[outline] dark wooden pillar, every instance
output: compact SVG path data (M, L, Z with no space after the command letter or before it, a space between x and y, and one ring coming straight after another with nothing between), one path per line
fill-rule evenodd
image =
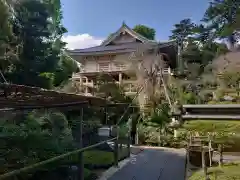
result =
M78 139L79 145L79 149L83 148L83 116L84 111L83 107L81 107L80 114L80 119L78 123L80 124L78 124L79 130L79 135ZM80 152L78 155L78 162L79 160L78 168L79 172L78 173L78 180L84 180L84 167L83 156L83 152Z

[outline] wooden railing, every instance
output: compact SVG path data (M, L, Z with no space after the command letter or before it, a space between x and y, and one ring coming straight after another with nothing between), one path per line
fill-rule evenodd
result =
M240 120L240 104L219 104L209 105L211 104L194 105L188 104L190 105L183 105L183 110L182 119L185 120L191 120L204 119L209 120L213 119L224 120Z
M102 72L111 72L122 71L126 71L128 69L127 66L128 65L118 65L111 63L107 64L96 64L96 66L94 67L88 68L84 68L79 72L82 73L87 73Z
M120 140L118 130L117 131L118 126L113 126L116 127L114 132L110 135L108 139L95 144L84 147L82 146L83 142L83 119L81 119L78 127L79 131L78 130L79 135L78 144L80 148L70 152L39 162L25 167L8 172L4 174L0 174L0 179L18 179L19 176L28 174L32 174L38 171L43 169L45 166L55 162L55 163L65 159L65 158L69 158L75 155L79 156L78 157L78 173L77 171L78 176L77 179L80 180L84 180L84 167L83 156L83 152L97 147L109 142L114 142L114 152L113 150L114 158L114 166L118 167L119 155L119 144L122 144L118 141ZM26 107L26 110L44 109L49 108L59 108L59 107L63 108L63 106L72 106L70 107L74 106L70 103L69 105L67 104L61 104L47 107L43 106L36 107L36 106L32 108L30 107ZM125 143L126 141L128 152L128 156L130 156L130 137L129 132L127 136ZM2 109L2 111L17 111L12 108L8 108L10 109ZM83 107L77 108L81 110L80 111L81 117L83 118ZM23 107L21 110L25 110ZM121 116L120 121L122 118ZM84 104L86 103L85 101Z
M118 66L109 64L110 65L101 66L97 66L94 68L87 68L89 69L84 68L79 72L82 73L87 73L102 72L113 72L124 71L128 70L128 66L127 65L123 65L119 66L121 65ZM171 72L172 72L170 68L164 68L162 72L164 74L171 74Z

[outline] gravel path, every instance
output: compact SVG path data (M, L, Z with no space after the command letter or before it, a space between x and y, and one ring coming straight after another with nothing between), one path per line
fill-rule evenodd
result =
M107 180L185 180L185 162L186 154L185 150L169 149L153 149L147 148L142 152L133 158L132 158L130 162L123 167Z

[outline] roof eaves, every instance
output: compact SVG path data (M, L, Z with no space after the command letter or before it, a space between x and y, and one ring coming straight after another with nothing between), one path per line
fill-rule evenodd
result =
M109 50L103 51L87 52L73 52L69 55L75 56L73 55L78 56L91 55L95 55L108 54L123 53L131 52L135 50L132 49L125 49L121 50Z
M163 47L168 46L176 46L177 45L177 41L173 40L169 40L171 41L164 41L158 42L159 47L160 46L165 46Z
M124 23L116 32L111 35L105 40L101 43L101 46L106 46L108 44L114 39L118 36L118 33L119 35L121 31L124 26Z

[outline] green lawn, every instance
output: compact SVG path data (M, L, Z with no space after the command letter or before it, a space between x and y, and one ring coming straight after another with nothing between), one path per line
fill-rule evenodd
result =
M114 161L114 153L112 152L103 151L99 150L88 150L83 153L84 163L85 164L102 165L108 165L113 163ZM78 163L78 155L76 154L70 157L65 159L65 163L68 162L73 164ZM123 150L119 150L119 159L126 157L127 153L127 149L125 148L121 149Z
M85 164L84 175L85 179L89 179L93 174L94 173L93 171L86 168L90 165L97 168L98 167L102 170L104 170L105 169L100 167L105 167L107 168L113 164L114 162L114 156L113 152L102 151L98 150L88 150L90 151L86 151L83 153L84 163ZM76 164L78 163L78 157L79 156L75 155L71 157L64 160L63 164L67 163ZM126 157L127 153L127 149L123 148L122 150L119 150L119 159ZM87 164L88 166L86 166Z
M108 165L113 163L114 161L114 156L113 152L109 152L97 150L91 150L84 152L84 164L88 164L101 165ZM121 149L123 150L119 150L119 159L121 159L127 155L127 149Z
M216 180L240 180L240 163L229 163L231 164L226 164L222 167L224 168L214 167L208 169L209 176L211 180L215 180L215 175L217 175L217 179ZM188 179L191 180L205 180L203 176L203 172L201 171L197 171Z
M218 120L191 120L193 121L188 121L183 124L182 130L192 131L196 131L205 133L210 132L240 132L240 121L236 121Z
M110 164L114 162L114 157L112 152L108 152L95 150L90 150L85 152L84 153L84 164L88 164L101 165Z

